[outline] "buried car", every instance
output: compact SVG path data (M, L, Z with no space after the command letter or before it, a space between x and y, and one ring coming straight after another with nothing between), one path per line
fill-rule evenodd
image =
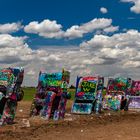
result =
M17 102L22 100L24 95L24 93L21 88L21 86L23 79L24 73L24 69L22 68L16 67L18 68L8 68L0 69L0 125L7 124L12 124L14 120L17 106Z
M131 110L140 110L140 81L137 81L133 80L132 82L132 86L131 90L130 94L131 93L129 97L128 105L128 109Z
M133 96L140 96L140 81L135 81L133 79L132 83L131 94Z
M89 76L85 77L77 77L76 86L76 90L74 102L72 108L72 113L79 114L91 114L94 109L98 114L101 110L102 98L102 92L104 85L104 79L103 77L95 76Z
M129 78L125 78L120 77L116 78L109 78L108 80L107 91L105 97L104 95L103 104L103 108L105 109L114 110L116 111L122 109L120 110L125 109L127 110L128 108L128 103L129 97L131 90L132 84L132 80Z
M64 118L65 112L66 103L68 98L70 98L70 97L67 91L68 86L70 77L70 72L63 69L62 72L54 73L46 73L40 72L39 77L37 89L37 93L35 95L31 108L30 112L30 116L34 116L39 115L44 118L47 119L52 118L55 120L57 120L61 118Z

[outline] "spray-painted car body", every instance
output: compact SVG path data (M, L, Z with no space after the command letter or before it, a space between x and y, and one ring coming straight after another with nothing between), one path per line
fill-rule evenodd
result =
M22 68L18 68L18 67L16 68L8 68L0 69L0 125L5 124L12 124L14 120L17 106L17 102L23 99L24 93L21 89L21 85L23 80L24 73L24 69Z
M95 112L99 112L99 111L101 107L102 97L102 92L104 83L104 79L103 77L93 76L88 76L86 77L77 77L76 86L76 90L74 102L72 108L72 113L79 114L91 114L94 109L97 111Z
M107 93L104 97L103 103L103 107L104 109L115 110L117 111L118 110L121 108L121 103L122 97L125 98L127 94L128 95L129 95L131 90L131 79L129 78L125 78L119 77L117 78L109 78L108 81L107 89Z
M40 72L39 77L38 85L37 88L37 92L35 95L31 109L30 115L33 116L39 115L44 118L47 119L52 118L55 120L57 120L61 118L64 118L65 113L65 109L68 96L67 90L69 82L70 77L70 73L68 71L62 70L62 72L54 73L46 73Z
M140 81L134 81L133 79L132 83L132 87L131 90L130 94L131 93L129 97L128 105L128 109L131 110L140 110Z
M140 96L140 81L134 81L132 82L131 95L134 96Z

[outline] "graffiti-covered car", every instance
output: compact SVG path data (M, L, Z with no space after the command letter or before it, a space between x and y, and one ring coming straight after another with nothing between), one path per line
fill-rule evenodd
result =
M131 94L133 96L140 96L140 81L135 81L133 79L132 83Z
M14 120L17 106L17 102L22 100L24 95L24 93L21 88L21 86L23 79L24 73L24 69L22 68L18 68L18 67L16 68L6 68L0 69L0 125L7 124L12 124Z
M131 110L140 110L140 82L138 79L137 81L133 80L132 82L132 86L131 90L130 94L131 93L129 97L128 105L128 109Z
M107 92L105 96L104 95L103 106L104 109L114 110L118 111L116 110L124 109L127 103L128 99L127 98L129 94L130 96L130 94L132 83L131 79L129 78L117 77L119 78L110 78L108 79Z
M79 114L91 114L94 109L97 113L99 113L101 109L102 99L102 92L104 85L104 79L103 77L95 76L88 76L86 77L77 77L76 86L76 90L74 102L72 106L72 113Z
M48 73L40 72L39 77L37 89L37 91L36 93L31 107L30 116L35 116L39 115L44 118L46 119L50 119L51 118L55 120L57 120L61 118L64 118L65 112L66 103L68 98L70 98L70 97L67 91L68 86L70 77L70 72L63 69L62 72L52 73Z

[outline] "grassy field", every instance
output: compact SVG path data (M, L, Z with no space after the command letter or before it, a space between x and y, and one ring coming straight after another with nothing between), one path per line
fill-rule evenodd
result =
M34 96L34 95L36 92L36 88L30 87L24 87L22 88L24 92L24 96L23 100L25 101L29 101L33 100ZM68 91L71 95L71 100L75 99L74 98L75 93L75 89L68 89Z
M36 88L28 87L24 87L22 88L24 92L24 96L23 100L25 101L29 101L33 100L34 96L34 95L36 92Z

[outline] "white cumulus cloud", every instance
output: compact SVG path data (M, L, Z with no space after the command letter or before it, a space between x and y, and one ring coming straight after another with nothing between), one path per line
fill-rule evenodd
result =
M20 66L24 67L25 71L24 85L37 85L38 75L40 70L44 70L48 72L54 72L61 71L62 68L65 68L71 71L71 82L75 83L75 79L77 75L98 74L105 76L111 76L118 75L130 77L135 78L140 78L139 74L140 66L140 32L136 30L132 29L121 33L114 33L113 35L101 34L103 33L94 35L91 39L83 42L77 46L69 46L60 48L60 46L45 46L41 47L41 46L37 49L33 49L26 43L27 37L25 36L21 37L17 36L13 36L9 34L0 34L0 63L1 67L7 67ZM90 30L101 29L107 32L115 31L120 27L116 28L111 25L112 20L98 19L94 19L94 20L76 27L75 26L76 30L82 31L82 35L85 33L92 31ZM52 30L51 28L46 29L47 32L54 32L61 30L61 26L55 26L55 29ZM76 31L78 35L81 33ZM42 27L43 32L44 31L44 27ZM52 23L55 24L56 22Z
M100 10L101 13L106 14L108 12L107 8L103 7L101 7Z
M100 18L96 19L98 18L96 18L94 19L89 22L82 24L81 26L75 25L70 28L66 30L65 35L66 37L70 38L74 38L83 37L84 34L93 32L94 31L99 29L103 29L110 26L112 23L112 19Z
M47 19L45 20L44 20L41 22L40 23L37 21L30 22L29 24L24 27L24 31L27 33L31 33L38 34L41 36L45 37L46 38L61 38L63 35L63 31L61 30L62 26L63 25L57 24L58 23L54 20L55 21L51 21Z
M140 0L120 0L123 2L127 2L135 4L130 8L131 11L137 14L140 14Z
M125 33L118 33L111 36L103 35L96 35L90 40L82 43L81 46L81 50L83 50L86 52L90 52L91 54L104 60L104 63L107 64L117 63L117 65L121 65L120 67L124 65L126 66L126 62L128 64L128 61L132 62L130 63L129 67L133 66L133 62L138 65L135 66L139 66L138 63L135 61L139 61L140 59L140 52L139 54L140 48L140 40L139 42L140 37L140 33L136 30L130 30Z
M91 33L97 30L102 30L109 27L112 28L107 30L112 30L112 32L116 30L117 30L118 27L113 27L112 24L112 19L104 18L96 18L86 23L84 23L80 25L74 25L69 28L65 31L62 29L62 25L57 23L54 19L54 21L52 21L48 19L44 20L41 22L40 23L37 21L30 22L29 24L24 27L24 31L27 33L31 33L36 34L45 38L58 38L56 39L63 38L67 38L72 39L79 38L83 37L84 34Z
M109 33L113 32L113 33L119 30L119 26L110 26L106 28L103 30L103 31L107 33Z
M27 37L14 37L8 34L0 34L0 62L3 63L12 63L20 61L30 60L32 57L32 55L33 51L27 46L29 45L25 43L25 41Z
M3 34L17 32L18 31L23 27L20 22L16 22L18 23L12 23L0 24L0 33Z

